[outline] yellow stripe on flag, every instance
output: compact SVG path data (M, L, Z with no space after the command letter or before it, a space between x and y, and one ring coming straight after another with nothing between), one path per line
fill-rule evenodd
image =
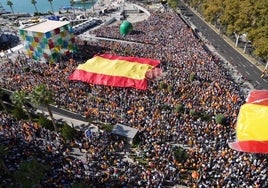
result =
M237 132L236 136L238 141L246 141L250 140L257 141L267 141L268 139L268 106L253 104L247 103L241 106L237 122L237 126L236 130Z
M85 63L84 64L80 64L77 69L79 70L83 70L89 72L98 74L102 74L112 76L119 76L126 77L134 79L144 79L147 71L153 68L153 66L147 64L143 64L136 62L131 62L124 60L112 60L104 58L97 56L93 57L95 58L90 59Z

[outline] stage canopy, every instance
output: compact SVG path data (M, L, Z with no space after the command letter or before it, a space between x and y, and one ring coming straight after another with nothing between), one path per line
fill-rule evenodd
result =
M80 64L74 72L70 75L69 80L76 80L85 82L93 84L104 85L118 87L131 87L143 90L147 89L146 73L150 70L159 65L160 61L158 60L144 58L119 56L110 54L104 54L100 55L97 55L90 59L84 64Z
M119 123L115 125L114 125L112 130L111 133L114 134L125 137L130 143L132 143L134 138L138 132L138 129L133 128Z

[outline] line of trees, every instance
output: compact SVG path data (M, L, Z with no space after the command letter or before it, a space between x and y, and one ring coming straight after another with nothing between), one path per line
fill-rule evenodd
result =
M36 106L40 106L41 105L47 108L52 123L54 127L55 131L60 131L60 133L65 140L72 140L78 136L78 132L73 128L69 126L66 122L62 125L58 127L53 117L49 104L54 103L53 91L44 84L40 84L33 88L32 92L28 92L24 90L18 90L13 92L9 97L13 105L12 108L12 114L14 109L22 109L16 112L21 113L26 113L29 121L33 122L37 120L33 118L35 114L30 107L30 103ZM41 187L40 183L46 176L46 174L49 170L49 166L45 163L40 163L34 155L22 161L19 165L17 170L13 171L9 170L5 162L6 158L9 154L9 146L4 143L0 143L0 176L10 178L13 180L14 185L21 187ZM4 95L7 94L0 86L0 111L3 110L7 113L10 112L10 105L6 105L3 100ZM37 124L45 128L49 124L48 120L44 117L40 116Z
M9 170L6 165L4 161L6 156L8 155L9 149L6 145L0 143L0 175L6 176L11 178L15 180L22 187L41 187L40 182L45 176L46 170L46 166L38 162L36 158L31 158L30 160L26 160L21 163L18 168L14 173ZM52 91L47 88L45 84L42 84L35 87L31 94L29 94L23 90L17 90L11 94L10 98L12 102L15 107L20 108L26 113L30 121L32 121L32 118L29 106L26 104L32 101L37 105L47 104L53 101L52 95ZM0 88L0 103L2 107L6 112L8 111L2 99L4 92L2 88ZM43 96L48 95L48 98ZM52 116L52 120L54 120L53 118Z
M21 109L27 114L29 121L33 120L31 113L31 108L28 106L31 102L35 107L42 106L46 107L51 120L55 131L58 131L58 129L54 118L51 110L50 105L54 101L53 94L52 90L51 90L44 84L40 84L33 89L31 93L28 93L24 90L18 90L12 93L10 97L11 101L15 107ZM4 93L2 88L0 88L0 104L5 111L7 111L7 108L4 103L2 99Z
M52 90L48 88L45 84L40 84L33 88L31 92L24 90L18 90L11 93L9 97L10 101L13 105L12 108L10 105L6 105L3 100L5 94L4 90L0 86L0 111L2 110L7 113L11 112L15 118L20 119L26 120L32 122L37 122L41 127L52 130L54 129L55 131L60 132L65 140L71 140L80 134L72 127L65 122L57 122L53 116L50 104L54 104L54 95ZM49 115L50 121L43 115L38 115L32 105L37 108L42 107L46 108Z
M14 12L13 5L14 5L12 1L13 0L7 0L7 6L9 6L14 16ZM31 0L31 4L34 6L37 16L38 14L39 13L36 4L37 6L37 0ZM53 4L53 0L48 0L49 3L51 8L51 12L54 13Z
M268 4L267 0L208 0L184 0L185 3L198 10L204 17L207 21L212 23L218 25L221 30L230 37L233 33L236 37L237 41L240 39L245 40L242 42L251 42L253 47L253 53L257 56L267 61L268 61L268 10Z

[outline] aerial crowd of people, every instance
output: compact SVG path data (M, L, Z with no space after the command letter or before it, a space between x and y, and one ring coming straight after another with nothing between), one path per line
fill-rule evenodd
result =
M99 132L89 140L82 134L80 138L70 142L66 142L59 133L47 130L34 123L19 121L4 112L0 113L0 142L9 146L9 155L4 158L9 170L16 170L21 161L30 156L36 156L40 162L49 166L46 176L40 183L45 187L70 187L76 182L82 182L93 187L163 187L168 183L175 185L182 184L189 187L250 187L255 188L268 187L267 156L259 154L253 154L234 151L228 147L228 141L235 139L235 123L240 107L244 102L246 94L243 89L243 84L234 82L230 70L224 68L223 62L204 48L204 43L195 37L193 32L173 10L166 9L163 14L152 10L149 18L142 22L133 23L133 31L124 37L119 34L118 26L103 27L90 32L97 36L134 41L138 43L129 43L110 41L86 42L81 41L78 45L78 52L68 59L64 59L55 64L40 63L32 60L21 53L15 59L0 63L0 72L4 75L0 83L1 87L12 91L21 90L31 91L34 86L44 82L54 92L55 106L83 115L95 121L113 124L121 123L138 129L139 146L137 150L142 152L142 158L149 163L145 165L136 160L130 161L123 158L129 151L125 151L126 143L117 137L106 131ZM144 91L131 88L118 88L84 83L77 81L69 81L68 78L78 65L95 55L109 53L125 56L134 56L161 60L160 67L163 71L163 75L157 80L148 80L148 89ZM187 151L188 157L184 162L176 161L173 150L177 146L182 146ZM85 160L71 158L70 152L77 145L85 154ZM215 118L216 114L223 114L226 118L226 125L217 124ZM1 182L6 186L12 184L12 180L0 177ZM207 118L203 118L190 112L198 114L206 114ZM181 111L173 110L179 105L183 107ZM159 87L162 83L166 84L167 88ZM196 78L190 80L192 73ZM193 176L193 171L199 175Z

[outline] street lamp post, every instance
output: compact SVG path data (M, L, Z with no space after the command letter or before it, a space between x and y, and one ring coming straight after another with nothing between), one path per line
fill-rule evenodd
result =
M236 48L238 45L239 40L241 36L235 32L234 33L236 39L235 46Z

